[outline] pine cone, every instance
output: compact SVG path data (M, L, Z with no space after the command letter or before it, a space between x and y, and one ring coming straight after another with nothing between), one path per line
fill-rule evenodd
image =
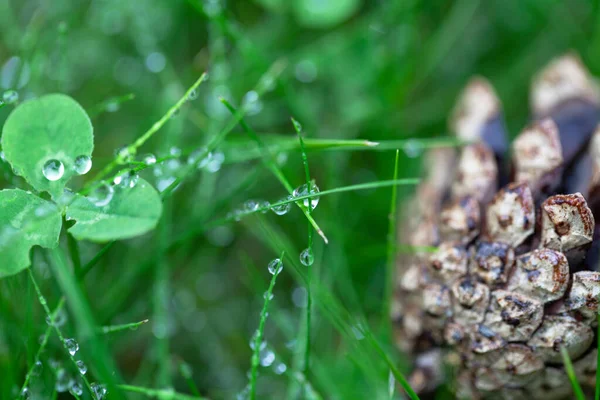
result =
M403 242L416 246L438 246L435 253L420 252L398 258L395 300L392 312L396 341L400 349L415 356L415 367L409 381L420 392L431 391L444 380L442 364L450 363L456 372L454 382L457 397L469 399L567 399L573 397L561 356L562 346L567 350L582 385L588 390L595 385L596 355L595 337L600 290L599 253L600 229L596 229L594 219L600 216L600 97L591 77L576 55L568 54L551 62L534 80L531 89L532 122L513 140L509 162L507 136L499 100L490 84L484 78L474 78L467 85L450 120L451 128L459 138L470 142L457 157L453 149L436 149L426 155L429 169L407 211L401 234Z

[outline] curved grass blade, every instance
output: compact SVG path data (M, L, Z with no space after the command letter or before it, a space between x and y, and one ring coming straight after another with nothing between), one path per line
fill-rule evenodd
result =
M560 349L564 364L566 372L572 386L574 395L577 400L585 400L585 395L579 383L570 358L568 353L565 347L561 345Z

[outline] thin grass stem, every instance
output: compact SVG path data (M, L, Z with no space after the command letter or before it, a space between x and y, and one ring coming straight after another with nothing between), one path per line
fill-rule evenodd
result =
M572 387L574 395L577 400L585 400L585 395L579 383L575 372L569 355L567 349L563 346L561 346L560 349L562 357L566 372Z
M385 289L383 309L383 318L387 321L391 320L388 318L390 311L391 302L393 291L393 282L396 240L397 222L397 186L392 186L392 192L390 204L390 211L388 215L389 221L388 226L387 255ZM399 160L399 150L397 150L395 157L393 180L398 180Z
M279 261L279 265L275 266L268 290L267 291L264 296L264 301L260 317L259 326L253 339L253 353L251 361L250 391L249 394L250 400L256 400L256 385L258 373L258 368L260 361L260 352L264 334L264 330L268 316L268 308L271 301L274 287L278 276L283 269L283 258L285 253L282 251Z

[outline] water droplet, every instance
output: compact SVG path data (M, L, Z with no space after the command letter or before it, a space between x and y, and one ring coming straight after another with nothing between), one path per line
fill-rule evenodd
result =
M261 200L260 202L259 200L259 207L262 211L260 212L263 213L263 214L268 212L270 208L270 204L269 202L265 200Z
M108 205L112 199L114 195L114 188L106 182L104 180L92 193L89 197L89 200L97 206L102 207Z
M290 211L291 207L291 203L287 203L285 204L275 205L271 207L271 209L275 214L279 215L283 215ZM280 199L277 203L288 200L292 199L292 198L291 194L285 198Z
M275 356L274 352L269 349L262 350L259 355L260 365L264 367L268 367L272 365L275 360Z
M302 60L296 64L294 73L296 77L300 82L307 83L313 82L317 78L318 72L317 67L315 63L311 60Z
M287 368L286 364L282 363L278 363L274 365L274 370L277 375L280 375L284 373L287 369Z
M220 170L223 163L225 159L224 153L220 151L215 151L212 155L209 161L206 166L206 170L209 172L214 173Z
M154 154L150 154L150 153L143 156L142 161L147 165L152 165L156 164L157 160L156 156Z
M189 156L187 161L189 165L195 164L199 170L200 169L205 168L211 160L212 156L211 152L206 152L206 148L202 147L192 152Z
M0 160L4 162L6 161L5 155L3 151L0 151Z
M169 151L170 155L174 157L180 157L182 153L182 151L180 148L173 146L175 147L171 147Z
M263 297L265 300L269 300L269 301L273 299L274 297L274 295L273 294L268 292L267 290L265 293L264 291Z
M53 214L57 210L54 204L48 203L46 204L41 205L34 210L34 213L36 217L43 218Z
M81 155L77 157L76 157L74 161L74 168L76 173L80 175L82 175L86 174L90 170L92 166L92 162L90 157L86 155Z
M196 89L194 89L188 94L187 99L189 101L193 101L197 99L198 97L198 90Z
M258 114L262 110L263 106L262 102L259 97L258 93L253 90L248 92L244 96L242 100L242 106L245 111L246 115L250 116Z
M363 327L359 324L356 324L358 325L352 327L351 329L354 335L357 340L363 340L365 336L364 335L364 331Z
M52 369L58 370L61 366L61 362L58 360L51 358L49 360L49 365L50 365Z
M123 146L118 148L115 152L115 156L117 157L117 161L122 164L124 163L128 163L132 161L133 161L133 155L129 148L129 146Z
M14 90L8 90L4 92L2 97L2 101L7 104L12 104L16 103L19 99L19 93Z
M67 338L69 339L65 339L64 343L66 348L73 357L79 349L79 346L75 339L71 338Z
M256 342L258 335L258 331L255 331L255 332L252 337L250 343L250 348L253 350L255 350L256 346ZM262 340L259 346L259 351L261 351L265 349L267 345L266 341Z
M43 366L42 362L38 360L38 361L35 362L31 369L31 375L33 376L37 376L41 375L42 369L43 371Z
M56 371L56 373L55 390L60 393L61 393L65 392L69 390L71 380L66 370L62 368L61 368Z
M110 113L113 113L118 111L120 107L120 105L118 101L112 100L108 102L107 101L105 108L106 111Z
M19 57L13 56L3 65L0 74L0 83L3 88L7 89L13 87L22 88L30 81L31 71L29 64L22 61Z
M248 384L240 392L236 394L236 400L248 400L250 397L250 388L249 384Z
M300 259L301 263L305 266L310 266L313 264L314 260L314 255L311 249L307 248L302 251L300 255Z
M259 202L258 202L255 200L247 200L244 204L243 208L245 213L251 213L255 211L260 207Z
M150 72L157 73L161 72L165 68L166 64L166 58L162 53L158 52L153 52L146 57L145 62L146 67Z
M67 316L64 310L60 309L58 313L54 316L54 324L53 326L59 327L63 326L66 322L67 320ZM46 323L51 326L51 322L50 317L46 317Z
M415 158L422 154L423 149L419 142L413 139L408 139L410 140L407 140L403 147L403 150L407 157L411 158Z
M220 0L206 0L203 4L203 10L208 17L211 18L216 16L220 14L222 10L220 2Z
M94 382L90 386L96 398L96 400L103 400L105 395L107 394L107 390L105 385Z
M83 389L81 384L75 381L74 381L71 383L70 392L73 394L77 396L81 396L83 393Z
M311 188L310 193L309 193L307 184L302 185L294 190L293 195L295 197L306 196L306 195L319 193L319 189L315 183L316 182L310 182ZM315 197L311 198L302 200L305 207L309 207L309 199L310 201L311 210L314 210L317 206L319 202L319 197Z
M260 80L259 85L259 91L264 92L268 92L272 91L275 87L275 81L271 75L266 75Z
M30 399L31 395L29 390L26 386L25 388L23 388L20 394L20 398L25 399Z
M268 264L268 271L273 275L279 274L283 268L283 264L281 260L277 258L273 260Z
M76 363L76 365L80 373L80 374L85 375L87 371L87 367L83 361L81 360L77 360Z
M286 164L288 159L288 154L284 152L280 152L282 153L277 154L276 158L276 162L278 166L282 166Z
M125 171L120 171L118 175L113 179L113 183L117 186L124 188L134 188L139 180L139 175L135 171L131 170L123 170Z
M60 179L64 174L64 167L63 163L55 159L51 159L46 162L43 167L42 172L46 179L50 181L56 181Z

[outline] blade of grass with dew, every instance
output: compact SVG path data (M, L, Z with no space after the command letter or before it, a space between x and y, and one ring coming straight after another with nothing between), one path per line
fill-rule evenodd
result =
M47 344L52 330L55 324L51 323L47 327L42 337L41 343L39 348L31 365L26 374L24 382L21 387L20 394L28 385L30 380L33 375L36 363L40 361L42 355L46 349ZM51 322L55 320L57 315L62 309L65 302L65 298L63 296L59 301L58 305L55 308L49 315L49 318Z
M365 336L368 334L372 336L365 321L361 319L358 322L355 317L348 312L342 304L333 294L331 289L320 284L317 280L313 285L312 289L314 298L314 303L318 305L320 310L336 328L347 340L356 341L353 328L360 325ZM279 232L274 226L268 224L267 220L263 218L258 218L262 223L253 231L257 233L258 238L265 242L271 249L281 248L286 252L295 252L290 241L284 238L284 234ZM407 393L415 393L408 384L406 379L383 350L376 340L373 337L371 341L366 341L369 345L369 349L375 352L379 360L386 363L388 370L392 371L398 382L406 384ZM289 261L292 267L293 276L301 279L301 283L305 284L307 279L305 273L297 264L294 259ZM364 373L373 373L373 371L367 369ZM384 383L387 391L387 375ZM365 341L358 341L364 346ZM419 399L416 395L411 399Z
M105 112L112 111L112 107L118 107L122 104L128 101L135 99L135 93L130 93L124 95L107 99L92 107L88 110L88 114L90 118L94 118Z
M105 326L100 328L98 332L105 334L109 334L118 332L126 330L137 330L141 326L149 322L149 319L147 319L137 322L124 324Z
M271 154L256 134L245 122L242 117L239 122L242 128L257 144L263 153L263 157L261 159L266 166L275 176L285 188L291 196L294 189L276 164ZM314 219L304 206L300 203L296 203L314 228L324 241L327 244L328 240L321 228L318 225ZM238 111L225 99L221 97L221 101L229 110L233 115Z
M74 355L67 346L65 338L60 329L55 323L55 314L51 313L46 300L42 293L40 288L34 276L31 268L27 269L29 276L30 280L34 287L40 303L46 315L50 320L50 324L54 329L66 353L69 357L75 367L77 368L76 359L75 361ZM81 377L85 385L91 394L94 393L92 388L88 380L85 375L81 374Z
M180 99L156 122L143 134L131 144L127 146L127 154L136 155L138 149L157 132L167 123L170 119L188 100L190 94L197 89L200 84L206 81L208 75L204 72L188 89ZM123 163L125 160L123 155L119 154L95 176L91 182L97 182L105 178L117 166ZM85 193L90 186L87 184L82 192Z
M312 302L311 288L312 274L312 265L314 260L313 245L313 229L309 222L308 229L308 247L300 254L301 259L305 251L308 251L307 257L306 270L307 281L306 285L307 297L305 324L304 360L302 370L305 377L308 378L308 374L310 365L311 339L311 324ZM307 156L302 137L302 128L299 122L292 118L292 122L296 132L300 146L305 173L307 191L308 195L312 193L312 186ZM308 214L310 215L312 211L312 199L305 202Z
M385 282L385 289L383 305L383 311L382 316L386 322L391 320L388 317L390 311L392 295L393 291L395 254L397 224L397 186L393 186L390 204L390 210L388 215L389 221L388 229L386 273ZM394 166L393 180L397 180L399 167L399 150L396 150Z
M303 200L326 196L332 194L353 191L366 190L398 185L417 185L421 180L417 178L402 178L404 179L382 181L378 181L360 184L346 186L305 195L296 196L288 200L283 200L272 203L268 206L260 207L250 211L237 215L238 218L262 212L278 206L293 203L297 203ZM234 216L213 221L204 228L217 226L227 222L230 222L235 220Z
M585 395L579 383L575 372L569 355L567 350L564 346L560 346L560 350L567 375L572 386L574 395L577 400L585 400Z
M116 383L121 379L115 364L105 343L98 338L96 326L91 308L86 298L81 291L81 289L67 265L61 247L46 251L49 259L50 268L67 301L67 303L73 315L77 329L78 337L80 343L85 344L85 352L91 356L90 363L96 371L98 378L102 380L117 399L122 399L120 391L116 390Z
M199 161L203 159L220 144L239 122L245 114L245 110L243 109L233 114L232 118L218 134L212 137L203 149L202 153L198 157ZM283 60L277 60L272 65L260 79L254 90L260 96L267 90L268 86L265 82L277 79L284 69L286 64ZM192 164L185 167L181 174L161 193L161 197L165 198L170 196L178 185L192 172L196 170L196 166Z
M261 349L261 345L263 340L265 324L268 317L268 308L271 301L274 287L276 283L276 279L283 269L283 259L286 252L282 252L278 260L274 260L276 263L275 268L271 273L273 275L268 289L264 297L264 301L260 316L259 325L255 335L253 344L253 352L251 362L251 373L249 387L250 388L249 395L250 400L256 400L256 387L258 372L258 367L260 362L260 358L259 354Z
M163 390L147 388L138 386L121 384L117 386L122 391L141 394L145 396L150 398L176 400L210 400L204 397L192 396L175 392L171 389L163 389Z

